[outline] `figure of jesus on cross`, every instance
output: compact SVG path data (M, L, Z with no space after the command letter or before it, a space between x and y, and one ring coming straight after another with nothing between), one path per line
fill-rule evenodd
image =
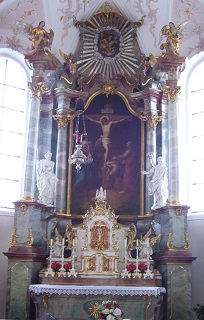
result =
M101 125L102 132L101 141L102 145L105 150L104 157L103 165L105 166L107 161L108 155L109 150L111 141L110 136L111 128L112 124L120 123L128 119L131 119L131 116L127 116L119 120L110 120L108 116L101 116L100 120L99 121L94 119L89 116L86 115L86 118L91 121L97 123Z

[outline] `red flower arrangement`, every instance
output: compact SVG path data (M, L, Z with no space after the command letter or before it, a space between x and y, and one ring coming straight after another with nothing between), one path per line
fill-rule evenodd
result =
M61 264L58 262L53 262L51 265L51 267L54 272L58 272L61 267Z
M139 269L141 273L144 273L147 269L147 265L145 263L141 263L138 265L138 269Z
M113 301L113 305L112 307L111 301L107 300L109 301L105 301L101 304L104 305L105 303L105 309L102 310L99 316L99 320L104 319L115 319L122 320L123 315L124 315L120 308L119 304L115 301Z
M72 269L72 265L71 262L66 262L68 263L64 264L64 268L66 271L70 271L68 270Z
M133 273L136 269L136 265L132 263L126 266L126 269L129 273Z

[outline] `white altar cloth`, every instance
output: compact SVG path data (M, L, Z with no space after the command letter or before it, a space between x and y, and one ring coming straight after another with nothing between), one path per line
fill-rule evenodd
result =
M105 295L136 296L142 296L144 295L157 297L159 295L166 292L166 289L162 287L139 287L117 286L86 286L64 285L58 285L38 284L34 284L29 286L29 290L37 294L37 295L47 293L51 294L66 295Z

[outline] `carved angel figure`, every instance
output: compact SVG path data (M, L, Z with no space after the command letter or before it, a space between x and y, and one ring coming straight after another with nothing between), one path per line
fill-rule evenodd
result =
M55 232L55 236L56 236L55 240L53 244L53 251L52 253L53 257L61 257L62 253L62 240L63 238L58 231L56 227L54 231ZM51 239L44 237L43 236L44 241L45 241L50 245L51 243Z
M44 21L40 21L38 26L33 28L32 25L28 24L26 24L26 30L25 30L28 34L32 36L33 37L28 39L31 41L32 41L32 49L36 51L38 50L36 49L43 49L46 53L50 48L53 40L54 34L54 33L52 29L48 30L50 31L48 32L44 29L45 23Z
M141 257L139 258L150 258L153 253L153 250L151 246L150 245L150 240L151 239L147 238L143 241L140 241L140 245L142 246L140 252L139 256Z
M77 71L77 62L74 57L73 53L66 54L60 50L59 51L61 56L65 62L64 63L64 67L66 71L67 76L61 76L61 80L62 78L70 87L70 88L75 90L79 89L80 84L79 86L80 80Z
M153 249L152 248L154 245L160 238L162 234L161 233L155 236L150 238L152 232L152 228L150 228L146 234L140 241L140 246L141 246L139 255L141 259L142 258L150 258L153 253Z
M181 29L189 22L187 21L184 22L180 24L176 27L174 23L172 22L169 23L169 26L165 25L166 26L163 26L161 31L162 35L166 36L166 43L161 44L160 48L163 50L165 48L169 47L174 53L178 54L180 40L182 40L183 34L181 33Z

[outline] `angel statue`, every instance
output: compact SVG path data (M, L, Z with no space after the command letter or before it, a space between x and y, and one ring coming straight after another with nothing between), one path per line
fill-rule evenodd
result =
M61 56L65 62L64 63L64 67L66 71L66 78L65 76L61 76L61 80L62 79L68 84L70 88L75 90L79 89L79 81L77 71L77 62L74 57L73 53L71 53L68 55L63 52L60 49L59 51Z
M40 50L38 49L43 49L45 53L47 53L51 47L54 35L54 33L52 29L48 30L50 31L48 32L44 29L45 23L44 21L40 21L37 27L32 27L32 25L28 24L26 24L25 31L33 38L29 38L30 41L32 41L32 50L35 51Z
M183 36L185 36L181 33L181 29L189 22L187 21L184 22L180 24L176 27L174 23L172 22L169 23L169 26L166 25L162 27L161 31L162 35L166 36L166 43L162 43L160 47L162 50L165 49L169 49L175 53L176 54L178 54L179 47L179 43Z
M55 257L61 257L62 253L62 242L63 238L58 231L56 227L54 231L55 232L55 236L56 236L55 240L53 244L53 249L52 256ZM51 239L44 237L43 238L44 242L45 240L50 246L51 242Z
M150 238L152 232L152 228L150 228L146 234L140 241L140 255L139 253L140 258L147 258L149 259L153 253L153 249L152 248L160 238L162 234L161 233L155 236Z

